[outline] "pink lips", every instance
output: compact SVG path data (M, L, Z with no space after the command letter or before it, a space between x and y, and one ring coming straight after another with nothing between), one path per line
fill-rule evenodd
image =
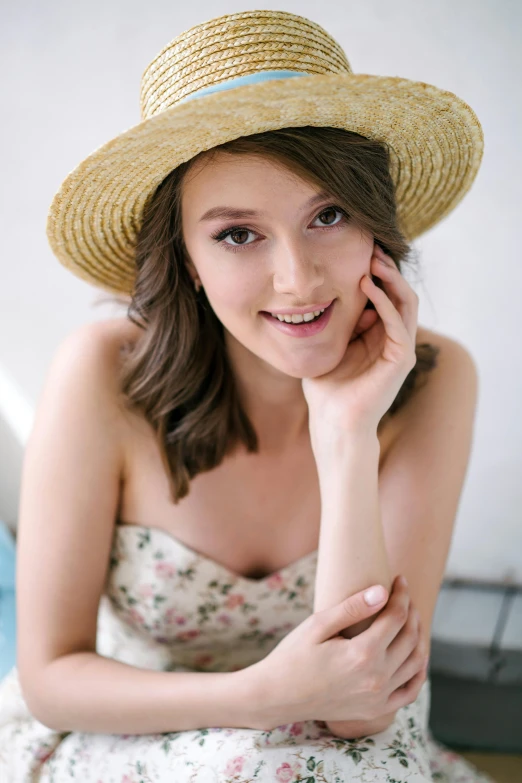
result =
M260 311L280 315L284 315L303 314L313 312L319 310L325 309L330 306L333 300L328 300L330 301L320 304L314 305L310 305L306 307L298 308L292 308L277 310L279 309L272 309L268 311Z
M323 331L326 327L330 319L336 299L332 302L318 318L309 322L303 322L299 324L293 324L281 321L268 313L263 312L259 313L277 329L285 334L296 337L310 337Z

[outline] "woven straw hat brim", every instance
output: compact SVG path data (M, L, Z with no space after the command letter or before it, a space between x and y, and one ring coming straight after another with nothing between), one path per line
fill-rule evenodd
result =
M397 77L336 73L269 81L205 95L169 108L139 123L94 151L67 176L51 203L47 224L47 234L52 250L63 265L79 277L104 290L129 295L133 289L135 277L134 251L144 209L149 198L170 171L196 154L237 137L275 129L308 125L344 128L370 138L386 141L390 147L391 173L396 189L399 224L406 238L411 241L435 225L458 205L473 183L483 156L483 132L475 112L457 95L425 83Z

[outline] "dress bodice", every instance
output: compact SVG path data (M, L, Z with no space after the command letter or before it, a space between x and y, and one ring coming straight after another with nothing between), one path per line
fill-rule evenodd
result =
M226 567L190 548L162 529L142 525L118 523L115 527L108 573L98 615L97 653L143 668L167 670L232 671L253 664L268 654L284 636L312 613L317 550L259 580L236 574Z

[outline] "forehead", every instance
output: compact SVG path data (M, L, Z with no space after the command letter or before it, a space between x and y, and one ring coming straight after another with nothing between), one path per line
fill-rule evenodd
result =
M273 191L277 189L299 191L305 195L317 192L320 188L280 161L267 156L251 153L232 154L221 150L217 150L208 155L203 154L196 159L183 179L182 186L182 199L187 203L196 197L223 195L225 190L248 194Z

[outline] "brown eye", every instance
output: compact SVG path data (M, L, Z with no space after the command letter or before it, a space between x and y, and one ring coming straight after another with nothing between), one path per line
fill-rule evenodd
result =
M243 244L243 242L239 241L238 241L237 237L242 234L245 235L245 240L250 232L248 230L244 229L238 229L228 234L232 238L235 243L239 244Z
M348 219L347 214L343 210L338 207L332 205L322 210L319 214L316 219L321 219L322 225L324 227L337 226L342 227L339 224L345 223ZM335 213L337 213L340 218L339 220L335 220ZM326 222L323 222L323 216L326 216Z
M335 213L339 211L332 207L329 207L321 213L319 217L330 214L332 217L332 221L327 221L327 224L329 224L335 220Z

